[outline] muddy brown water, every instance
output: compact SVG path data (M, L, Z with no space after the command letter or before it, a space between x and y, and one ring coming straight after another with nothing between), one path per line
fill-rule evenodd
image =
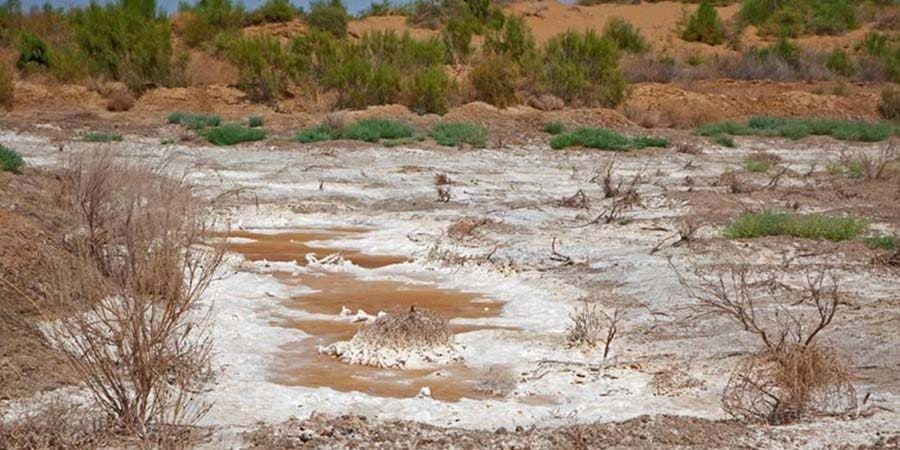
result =
M335 320L301 320L284 318L276 321L272 325L302 330L312 337L282 347L273 366L272 381L287 386L324 387L344 392L358 392L381 397L403 398L416 396L423 387L429 387L433 399L454 402L463 398L482 399L490 396L475 389L488 371L457 364L436 369L416 370L386 369L345 363L334 357L319 353L317 347L351 339L361 325L337 316L345 306L355 314L359 309L374 315L380 311L393 312L407 311L411 306L429 309L447 319L499 317L503 304L469 292L436 288L430 285L378 280L361 280L346 274L322 271L299 275L280 272L273 274L281 282L308 287L316 291L287 300L285 306L313 313L335 315ZM390 255L371 255L355 251L308 246L307 242L364 233L366 229L328 229L265 234L242 231L229 233L225 236L254 240L250 242L228 242L228 248L254 260L304 262L306 253L315 253L319 258L338 251L361 267L374 268L406 261L405 257ZM450 324L455 334L497 327L475 326Z

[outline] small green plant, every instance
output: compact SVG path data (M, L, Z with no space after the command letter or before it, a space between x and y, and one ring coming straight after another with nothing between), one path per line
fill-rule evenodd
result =
M124 138L118 134L114 134L98 132L87 132L81 136L81 140L85 142L121 142Z
M310 143L334 140L340 138L340 132L332 127L323 124L307 128L301 131L295 136L295 140L302 143Z
M851 76L855 70L854 64L847 53L840 49L837 49L829 54L825 64L826 68L837 75L846 76Z
M220 117L216 115L207 115L182 112L175 112L170 114L167 119L169 124L180 124L192 130L200 130L209 127L219 126L222 123Z
M552 149L561 149L573 146L578 146L605 150L624 151L649 147L668 147L668 141L663 138L648 136L629 137L605 128L579 128L574 131L557 135L549 141Z
M555 121L551 122L544 123L543 131L547 133L553 135L558 135L565 132L565 125L560 121Z
M836 242L854 239L861 235L867 227L867 222L860 219L835 217L820 215L795 215L770 211L760 213L748 213L741 216L725 228L724 233L725 237L732 239L741 239L783 235L808 239L824 239Z
M736 143L734 141L732 137L724 134L721 134L713 136L713 141L717 144L724 147L732 148L736 147Z
M215 145L234 145L239 143L263 140L266 136L265 130L258 128L252 128L235 124L228 124L220 126L201 130L200 134L207 139L207 141Z
M881 117L887 120L900 121L900 89L893 87L889 87L882 90L878 104L878 111Z
M344 5L341 0L313 1L310 6L310 10L306 17L307 24L312 28L326 32L337 38L344 38L347 34L347 27L350 17Z
M725 31L724 26L715 8L709 0L702 0L696 12L689 18L686 26L682 34L682 39L686 41L695 42L701 42L710 45L719 45L725 40Z
M264 125L264 121L263 117L259 116L250 116L248 119L248 126L252 128L256 128L261 127Z
M893 235L882 235L880 234L875 236L864 238L863 242L871 248L873 248L891 251L897 249L900 242L900 238Z
M409 125L401 122L391 120L375 118L368 118L346 125L342 131L341 136L346 139L366 141L367 142L377 142L382 139L392 139L409 138L413 136L414 132L413 128Z
M610 40L615 43L618 49L625 52L636 54L642 54L647 52L650 48L649 44L636 28L630 22L618 17L613 17L608 21L604 27L602 37Z
M467 144L472 147L480 148L485 146L487 137L487 129L482 126L469 123L459 122L451 122L447 123L441 123L437 125L430 131L430 135L439 145L453 147L459 147L463 144Z
M2 145L0 145L0 171L16 173L20 173L21 169L25 164L24 160L17 152Z

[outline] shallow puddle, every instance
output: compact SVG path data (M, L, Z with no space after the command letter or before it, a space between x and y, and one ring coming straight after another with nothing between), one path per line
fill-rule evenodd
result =
M308 287L316 292L291 298L284 304L288 307L308 312L335 316L335 320L308 320L286 319L278 320L272 325L300 329L312 337L283 347L274 364L272 381L286 386L324 387L344 392L359 392L375 396L401 398L416 396L423 387L429 387L433 399L455 402L463 398L482 399L490 396L474 388L485 378L486 370L468 368L462 364L426 370L399 370L347 364L336 358L318 353L318 347L351 338L362 324L336 317L345 307L355 314L359 309L373 315L379 312L403 312L413 306L434 311L446 319L499 317L503 303L483 298L477 294L437 288L427 284L414 284L395 281L380 281L361 280L347 274L321 271L300 275L273 273L281 282ZM319 258L338 252L358 266L375 268L407 261L405 257L390 255L372 255L353 250L308 246L309 241L319 241L361 234L367 230L349 228L296 231L272 234L237 231L217 236L233 238L227 245L229 250L241 253L249 260L286 261L304 262L306 253L313 253ZM496 327L454 325L450 327L455 334Z
M368 268L376 268L408 261L405 257L393 255L375 255L363 253L357 250L328 247L320 247L307 245L312 241L320 241L363 234L369 230L360 228L338 228L336 229L317 229L270 234L258 233L240 230L214 235L218 237L239 238L243 240L252 240L252 242L238 241L230 241L226 243L226 248L231 251L243 254L248 260L255 261L263 260L275 262L286 262L295 261L301 264L305 263L307 254L311 253L320 258L336 253L341 253L344 258L361 267Z

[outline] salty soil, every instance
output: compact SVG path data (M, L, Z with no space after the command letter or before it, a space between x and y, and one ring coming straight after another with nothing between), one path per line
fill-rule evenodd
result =
M618 154L596 151L551 151L545 141L498 150L475 150L288 144L271 149L259 144L225 149L177 145L161 147L157 138L127 135L121 144L91 144L66 140L60 153L60 136L4 133L0 142L21 152L35 171L57 165L67 153L109 145L125 159L170 158L208 197L237 189L242 193L218 211L233 250L222 274L206 294L213 307L216 379L207 396L215 405L203 422L215 430L206 446L271 447L487 448L670 447L889 447L900 430L900 360L898 268L881 262L885 253L856 242L833 243L777 237L730 242L722 237L722 226L746 210L775 209L860 216L885 233L900 233L900 175L871 180L846 178L825 169L842 154L877 156L885 144L849 145L818 137L797 142L737 138L737 149L719 147L685 133L671 132L675 144L667 149ZM673 268L708 267L733 262L776 266L792 274L825 267L838 277L846 305L822 337L854 371L861 408L850 417L820 418L801 424L773 428L728 422L719 401L726 380L740 358L758 349L758 343L738 326L715 316L697 315ZM409 372L372 370L336 362L313 350L322 344L350 338L355 327L383 311L407 309L413 305L432 308L449 320L462 359L458 363ZM583 298L624 314L607 360L601 351L567 347L566 336L571 314ZM745 156L761 149L780 156L781 162L767 173L748 173L742 169ZM602 179L611 163L611 186L635 187L626 205L605 196ZM439 202L433 182L440 172L451 178L449 202Z

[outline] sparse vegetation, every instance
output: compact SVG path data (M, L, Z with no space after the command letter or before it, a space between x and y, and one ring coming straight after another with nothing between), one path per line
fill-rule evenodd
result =
M169 124L180 124L192 130L200 130L209 127L215 127L221 125L221 120L219 116L215 115L209 115L179 112L175 112L170 114L167 119Z
M570 316L572 323L567 331L566 340L571 347L583 347L589 349L597 348L602 346L603 350L602 356L604 360L609 357L612 345L618 335L620 322L622 318L622 312L618 309L610 316L598 308L596 303L583 301Z
M430 135L439 145L451 147L460 147L464 144L478 148L485 146L487 137L487 129L482 126L469 123L457 122L449 122L447 123L441 123L432 128Z
M561 134L565 131L565 126L563 122L559 121L554 121L552 122L548 122L544 124L543 131L547 133L555 136Z
M773 165L778 164L782 159L775 154L763 152L754 152L746 157L743 163L744 167L748 172L759 173L767 172Z
M24 159L15 151L0 144L0 171L6 172L19 173L25 164Z
M859 24L856 14L856 4L848 0L744 0L740 14L742 22L757 26L762 34L799 36L805 34L841 34L849 30L857 28Z
M894 235L886 235L880 234L875 236L864 238L863 241L870 247L889 251L897 249L900 244L900 238Z
M304 129L295 136L296 140L302 143L310 143L326 141L337 139L340 137L340 131L327 125L322 124Z
M900 128L888 123L878 123L842 120L822 119L796 119L761 117L753 117L747 123L723 122L702 125L697 130L698 135L707 136L736 135L740 136L749 135L779 137L785 137L796 140L812 135L827 135L839 140L874 142L885 140L894 134L900 133Z
M712 4L709 0L702 0L697 10L689 19L681 36L685 41L700 42L710 45L717 45L722 43L725 38L725 31L724 26L717 12Z
M234 145L239 143L257 141L265 139L267 134L266 131L260 128L253 128L236 124L227 124L219 126L200 130L200 134L209 142L215 145Z
M663 138L648 136L629 137L605 128L579 128L573 131L557 135L549 141L552 149L561 149L573 146L578 146L605 150L624 151L649 147L668 147L668 141Z
M725 147L732 148L736 147L736 144L731 136L722 134L713 136L713 141L717 144Z
M821 215L798 215L769 211L759 213L748 213L741 216L725 228L724 233L725 237L732 239L742 239L783 235L809 239L824 239L837 242L855 239L863 233L868 225L865 220Z
M122 136L118 134L97 132L88 132L81 135L81 140L85 142L119 142L123 140Z

